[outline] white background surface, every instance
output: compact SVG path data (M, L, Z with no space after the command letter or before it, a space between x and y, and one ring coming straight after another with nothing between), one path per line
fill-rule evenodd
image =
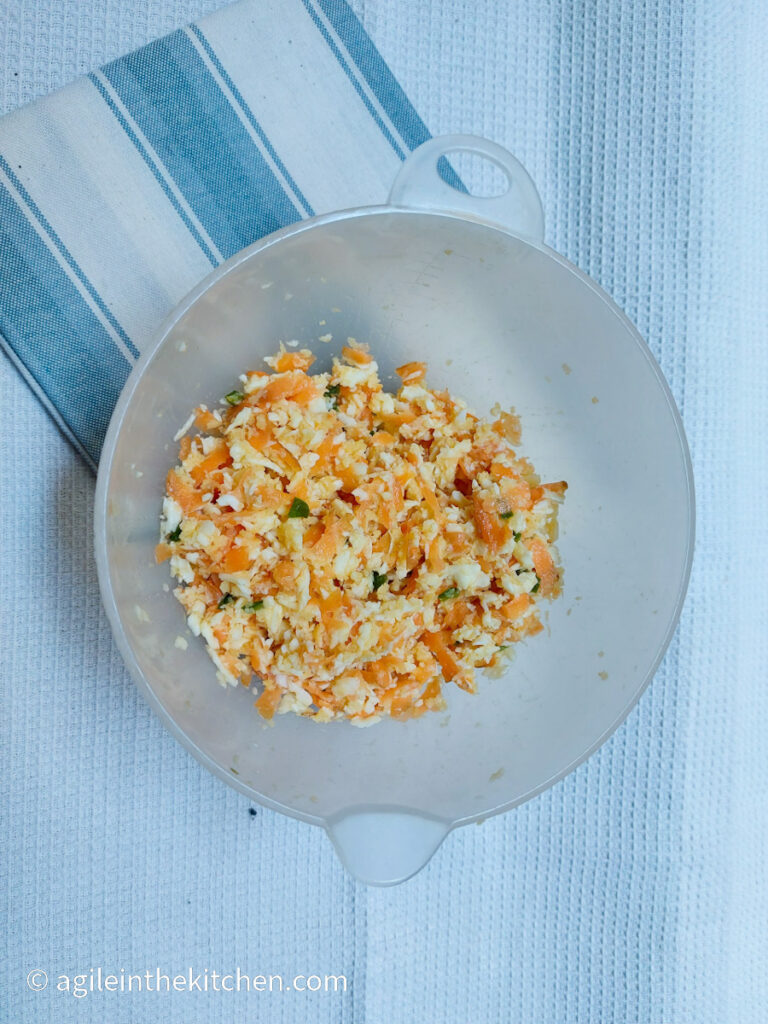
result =
M208 776L167 736L135 693L115 651L100 605L91 548L92 479L5 359L0 360L0 646L3 751L1 861L7 880L0 901L12 941L2 964L3 1020L120 1021L522 1021L543 1024L760 1024L768 1011L768 884L765 880L768 708L765 502L768 289L765 109L768 24L764 4L754 3L474 3L357 2L364 23L433 132L466 131L487 135L514 151L529 168L544 198L548 239L604 285L644 331L672 386L689 432L697 479L700 528L693 582L681 629L655 682L617 735L574 775L521 810L452 835L424 873L396 890L366 890L345 876L322 832L262 810L252 817L245 800ZM216 0L6 0L0 11L0 109L7 111L217 6ZM70 975L100 965L107 971L235 969L254 973L344 973L351 983L346 996L179 994L140 998L29 992L24 978L33 967Z

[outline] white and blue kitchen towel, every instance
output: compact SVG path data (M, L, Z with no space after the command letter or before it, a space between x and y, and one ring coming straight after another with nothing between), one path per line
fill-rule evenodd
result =
M697 557L680 629L656 678L621 729L577 771L516 811L452 833L425 871L392 890L365 888L345 873L321 831L255 806L201 768L163 729L128 678L101 608L92 549L92 482L0 356L0 878L0 926L10 939L0 959L0 1021L69 1024L226 1024L242 1020L284 1024L379 1024L404 1021L458 1024L764 1024L768 1018L768 756L768 534L764 523L768 498L768 188L768 6L764 0L488 0L351 0L434 132L466 131L495 139L520 156L544 198L548 241L606 288L646 336L682 409L697 483ZM53 238L54 234L137 350L171 302L211 265L141 153L91 79L0 120L6 203L0 214L0 313L29 377L35 371L94 457L118 384L81 354L81 324L110 322ZM400 157L370 107L403 152L426 134L344 7L309 12L298 0L262 0L225 9L198 26L301 193L314 210L382 199ZM4 0L0 4L0 99L7 109L220 4L217 0ZM211 969L344 974L346 993L90 993L82 1000L56 990L55 977L99 967L106 971ZM199 206L201 181L167 179L160 126L148 138L145 109L106 74L102 83L198 232L224 245ZM148 50L157 76L187 80L164 43ZM80 307L43 301L53 271ZM26 981L42 968L52 977L44 993ZM130 366L109 331L119 374ZM343 57L357 88L324 37L318 21ZM653 543L653 509L646 534L635 542ZM273 174L275 158L258 149ZM300 217L300 199L284 190Z
M305 217L335 209L384 201L400 160L429 136L424 125L345 0L243 0L117 60L0 121L0 342L91 466L95 467L112 409L134 362L164 316L213 267L265 234Z

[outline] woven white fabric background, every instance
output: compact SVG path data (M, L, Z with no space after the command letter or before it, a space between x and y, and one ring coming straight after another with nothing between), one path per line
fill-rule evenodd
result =
M768 887L763 864L768 835L768 629L766 503L768 363L768 216L766 110L768 103L768 11L760 1L557 2L357 0L354 8L433 132L475 131L508 146L527 164L543 195L549 241L604 285L637 323L660 360L684 415L696 469L699 527L695 572L679 633L652 686L612 741L568 779L514 813L453 834L422 874L395 890L366 890L346 877L321 832L263 810L250 816L247 801L212 779L166 735L136 694L116 654L100 605L91 550L92 479L6 360L0 361L0 660L3 740L0 931L11 936L0 966L0 1019L11 1021L169 1021L521 1022L532 1024L762 1024L768 1014ZM0 9L0 110L4 112L220 5L218 0L5 0ZM24 978L34 967L69 975L101 965L107 971L234 969L238 964L251 973L346 973L351 987L345 995L258 994L89 995L81 1001L51 990L30 992Z

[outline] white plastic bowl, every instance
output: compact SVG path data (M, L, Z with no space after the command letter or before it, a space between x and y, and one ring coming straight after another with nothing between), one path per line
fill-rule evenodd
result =
M595 283L542 243L543 219L536 190L517 160L491 142L462 135L430 140L404 162L386 206L346 211L298 223L252 245L216 270L176 309L131 374L111 421L99 471L95 517L95 545L102 595L119 648L139 687L167 727L207 768L256 802L326 828L345 866L361 880L382 885L404 880L424 865L450 829L508 809L555 783L599 746L623 720L656 670L676 625L689 578L694 534L693 479L680 416L660 369L634 327ZM398 364L415 358L428 361L430 383L464 397L479 414L513 404L523 420L523 449L545 479L568 479L559 546L565 570L565 593L549 612L548 630L521 646L504 678L481 678L478 696L447 688L449 712L359 729L342 722L324 726L286 715L265 726L245 688L222 690L201 641L189 636L180 604L165 589L169 569L153 560L164 479L177 454L173 436L199 401L214 406L246 368L258 368L280 339L297 339L314 350L323 371L349 335L370 343L387 382ZM504 197L480 200L451 189L436 173L438 157L457 150L479 153L504 171L511 187ZM190 639L186 651L173 645L178 634Z

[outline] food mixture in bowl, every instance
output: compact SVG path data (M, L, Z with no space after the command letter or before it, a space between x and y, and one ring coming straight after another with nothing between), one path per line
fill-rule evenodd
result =
M541 631L540 603L559 595L561 574L555 549L558 505L567 489L564 481L541 484L531 464L515 451L521 437L516 416L496 410L494 421L481 421L457 397L427 388L425 363L410 362L396 370L403 383L395 395L383 390L377 365L365 347L350 339L330 373L310 374L311 352L284 350L265 360L273 372L249 371L215 412L199 406L193 420L200 433L181 438L179 462L168 474L157 559L168 560L191 631L203 637L222 684L261 684L256 706L263 718L290 711L322 722L342 718L367 726L386 716L405 718L444 708L443 686L450 683L474 692L477 668L495 668L514 643Z

